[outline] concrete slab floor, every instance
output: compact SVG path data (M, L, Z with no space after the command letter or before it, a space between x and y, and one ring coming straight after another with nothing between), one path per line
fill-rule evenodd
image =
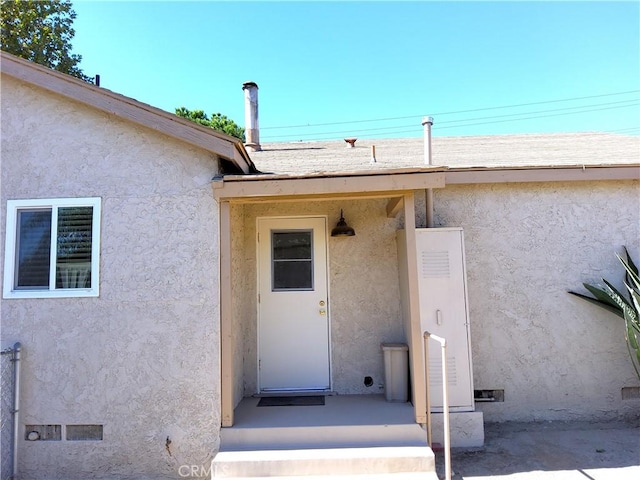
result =
M485 446L478 449L452 449L452 468L454 480L507 480L640 480L640 420L633 423L544 422L528 423L505 422L485 424ZM436 450L436 466L439 478L444 478L444 453Z

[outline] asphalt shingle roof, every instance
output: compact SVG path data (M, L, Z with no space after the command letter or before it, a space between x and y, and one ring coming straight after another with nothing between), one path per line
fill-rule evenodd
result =
M640 137L605 133L570 133L566 134L541 134L451 137L434 137L432 141L432 165L445 166L452 168L531 167L547 167L577 165L611 165L640 163ZM354 148L349 148L345 140L309 142L275 143L262 144L262 151L250 153L251 158L259 170L266 173L301 175L320 173L352 172L406 168L425 167L424 154L424 141L421 137L400 139L358 139ZM372 146L375 146L376 163L371 162Z

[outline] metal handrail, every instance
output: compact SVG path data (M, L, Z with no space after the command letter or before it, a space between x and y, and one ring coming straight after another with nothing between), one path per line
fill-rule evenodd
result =
M429 367L429 349L428 344L430 338L440 343L441 347L442 365L443 405L444 452L445 456L445 476L446 480L451 480L452 473L451 468L450 441L449 404L448 395L448 383L446 353L446 340L425 330L423 335L424 343L424 353L426 404L427 424L427 442L432 449L431 411Z

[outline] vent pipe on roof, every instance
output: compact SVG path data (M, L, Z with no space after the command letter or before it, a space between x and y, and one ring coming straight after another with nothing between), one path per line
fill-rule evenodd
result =
M433 124L433 117L423 117L422 122L424 130L424 161L426 165L431 166L432 164L431 141L431 128ZM431 229L434 225L433 216L433 189L425 189L426 227Z
M424 161L426 165L432 165L431 144L431 128L434 121L432 117L423 117L422 123L424 130Z
M253 82L247 82L243 84L242 88L245 94L245 128L246 140L245 145L251 152L260 151L261 147L259 139L258 104L258 85Z

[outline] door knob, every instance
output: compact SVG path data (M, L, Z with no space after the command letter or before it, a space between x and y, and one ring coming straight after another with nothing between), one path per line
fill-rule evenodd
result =
M319 303L319 305L322 306L320 307L325 306L325 301L323 300L322 299Z
M320 315L324 315L326 314L326 310L322 309L319 310Z

